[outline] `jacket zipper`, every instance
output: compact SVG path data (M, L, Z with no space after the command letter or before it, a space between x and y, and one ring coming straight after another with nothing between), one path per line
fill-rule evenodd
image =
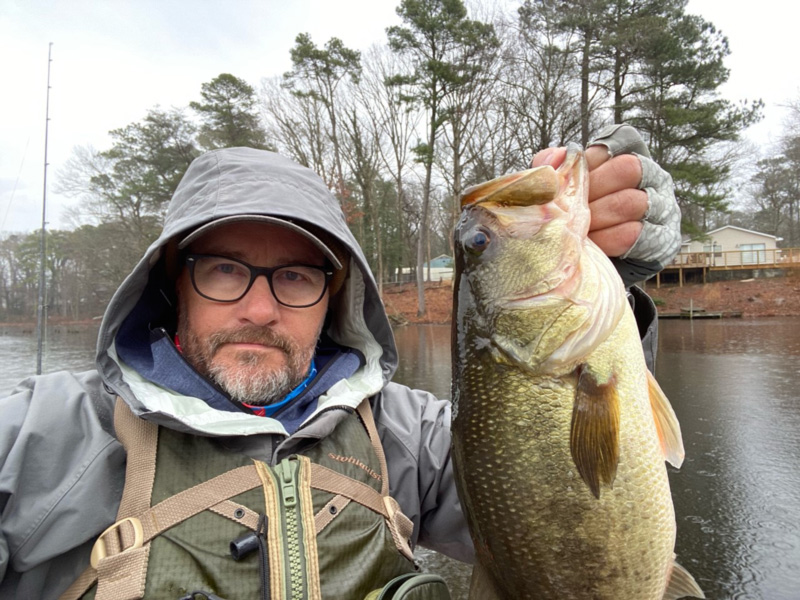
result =
M297 481L297 475L299 468L299 462L294 456L281 461L274 469L279 485L284 518L285 550L285 558L288 578L286 594L287 599L294 600L302 600L305 596L306 583L305 578L304 551L302 537L302 520Z

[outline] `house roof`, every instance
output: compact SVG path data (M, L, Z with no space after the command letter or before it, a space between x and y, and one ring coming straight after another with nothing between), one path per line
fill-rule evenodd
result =
M711 235L726 229L731 229L765 237L769 237L778 241L782 239L773 235L755 231L742 228L737 226L727 225L708 232L707 231L706 235Z
M452 268L453 264L453 258L445 254L443 254L431 259L430 264L431 268ZM428 268L428 262L423 263L423 268Z

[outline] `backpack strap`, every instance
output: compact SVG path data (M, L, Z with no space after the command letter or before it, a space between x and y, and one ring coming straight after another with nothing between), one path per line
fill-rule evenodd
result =
M410 542L413 531L413 522L404 515L395 499L389 495L388 472L384 450L380 441L370 404L368 399L364 399L357 408L357 412L364 425L380 465L381 475L381 492L377 491L368 485L352 479L342 474L315 463L311 463L311 486L337 495L315 517L318 532L334 519L329 509L329 505L336 505L337 510L332 514L339 514L341 509L350 501L354 501L383 516L386 520L396 546L400 552L410 560L414 560Z
M119 559L114 560L115 574L119 576L119 597L141 597L144 593L144 581L149 555L149 545L143 546L140 528L135 527L136 522L128 518L149 509L155 475L155 461L157 449L158 429L156 425L135 417L121 398L117 397L114 413L114 424L116 436L127 452L126 473L122 497L117 515L117 522L100 535L92 550L90 565L62 595L60 600L70 600L81 597L96 581L100 581L96 596L97 600L102 600L104 587L102 581L107 578L100 574L110 566L106 558L110 555L120 556L124 547L126 556L124 562ZM101 567L99 558L100 554L105 563ZM127 523L132 527L123 527L122 523ZM118 535L107 535L114 532Z
M389 492L388 470L384 450L380 441L370 404L368 399L364 399L357 408L357 412L363 423L367 431L368 435L378 459L381 471L381 476L382 484L381 495L388 496Z
M135 600L144 597L147 567L151 540L171 527L205 510L210 510L256 531L258 519L257 513L229 499L262 484L254 465L234 469L168 498L153 507L150 506L154 481L158 433L157 425L136 417L119 397L115 406L115 431L127 454L125 485L116 522L100 535L92 550L90 565L62 595L59 600L78 600L97 582L96 600Z

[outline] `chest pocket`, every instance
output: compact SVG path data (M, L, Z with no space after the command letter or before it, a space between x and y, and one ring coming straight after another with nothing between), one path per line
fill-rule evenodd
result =
M225 600L264 598L288 599L363 598L395 578L416 571L409 542L413 525L388 494L386 466L368 402L364 401L355 414L345 418L332 434L300 455L294 455L273 466L213 449L214 441L162 429L134 416L119 398L115 410L115 429L128 454L125 485L116 523L107 529L95 543L89 567L60 598L65 599L90 598L119 600L149 598L176 599L195 590L209 590ZM234 556L244 549L235 561L228 544L234 541ZM204 474L197 476L197 465Z

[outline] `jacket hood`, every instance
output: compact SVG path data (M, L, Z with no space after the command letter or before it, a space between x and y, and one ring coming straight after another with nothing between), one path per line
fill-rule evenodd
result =
M120 359L114 343L121 327L140 329L145 338L157 315L175 312L169 301L174 285L177 244L196 228L221 218L247 214L277 217L309 229L324 240L332 240L347 252L347 274L340 290L331 298L326 333L333 342L359 351L365 358L365 365L348 379L335 384L319 402L320 409L330 402L355 407L362 399L378 392L390 379L396 369L397 355L392 331L373 277L362 251L349 229L338 202L315 172L275 153L247 148L229 148L205 153L192 163L175 191L168 208L162 232L113 296L104 315L98 338L97 367L106 385L125 400L136 414L172 427L213 435L239 435L283 430L276 421L242 413L226 413L222 416L199 399L181 395L150 383Z

